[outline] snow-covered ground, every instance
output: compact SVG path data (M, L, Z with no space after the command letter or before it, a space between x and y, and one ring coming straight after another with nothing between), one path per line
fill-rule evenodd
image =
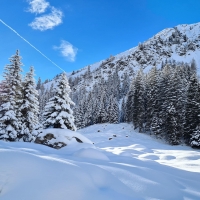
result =
M184 199L200 199L200 151L184 146L170 146L152 138L150 136L133 131L131 125L125 124L119 124L115 125L109 124L99 124L78 131L95 143L94 145L85 143L72 143L68 146L58 150L37 144L29 143L7 143L0 140L0 199L3 200L47 200L63 200L67 199L74 200L110 200L159 199L181 200Z

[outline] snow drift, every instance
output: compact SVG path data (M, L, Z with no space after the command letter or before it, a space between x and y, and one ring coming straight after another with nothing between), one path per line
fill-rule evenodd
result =
M24 200L41 200L45 199L52 200L62 200L66 199L81 200L95 199L96 200L119 200L124 199L128 200L143 199L167 199L171 200L184 199L200 199L200 193L199 189L200 181L200 151L184 146L170 146L152 138L150 136L133 131L131 125L125 124L103 124L96 125L80 130L80 133L95 142L95 146L89 143L73 143L58 150L42 145L31 143L20 143L22 142L10 143L0 141L0 199L5 200L17 199ZM112 137L112 141L108 139Z

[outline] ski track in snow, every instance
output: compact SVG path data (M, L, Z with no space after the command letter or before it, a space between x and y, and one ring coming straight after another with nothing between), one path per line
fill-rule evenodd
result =
M106 200L160 199L172 199L176 200L183 199L200 199L200 151L186 146L171 146L153 138L145 134L135 132L130 124L99 124L77 131L95 143L94 146L82 144L82 149L76 145L68 146L58 150L32 143L7 143L0 140L0 200L7 200L15 199L26 200L41 200L45 199L52 200L62 200L66 199L75 200L88 200L92 199L99 200L105 199Z

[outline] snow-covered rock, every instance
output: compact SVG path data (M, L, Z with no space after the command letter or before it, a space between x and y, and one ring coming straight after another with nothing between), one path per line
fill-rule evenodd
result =
M35 141L35 143L41 144L57 149L59 149L65 146L69 145L73 143L84 143L93 144L92 142L81 134L77 132L66 129L43 129L37 137Z

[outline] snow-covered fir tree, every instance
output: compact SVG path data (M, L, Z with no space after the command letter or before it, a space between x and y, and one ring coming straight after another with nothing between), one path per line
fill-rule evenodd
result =
M21 56L19 55L19 51L17 50L15 55L13 55L10 59L10 64L9 64L5 66L4 79L4 87L1 96L2 103L0 107L0 139L6 140L9 141L17 141L20 134L22 126L22 115L19 109L22 103L22 78L21 74L22 70L21 67L22 65L21 60Z
M173 145L175 145L179 144L180 141L179 140L178 128L177 121L177 112L173 104L174 103L170 103L170 104L167 109L166 112L165 119L165 123L167 124L165 128L166 133L165 131L166 138L169 143Z
M23 99L22 104L20 108L23 118L22 123L22 127L21 136L23 141L29 142L33 140L34 140L33 132L39 125L39 118L38 120L39 113L39 109L38 92L35 88L36 86L34 78L34 69L32 66L30 69L30 72L27 73L23 82Z
M163 122L163 132L165 132L165 137L168 142L173 145L179 144L180 142L180 135L178 132L178 122L179 118L178 111L179 113L179 108L178 104L181 103L181 94L178 93L181 92L179 85L180 87L180 82L175 70L172 71L173 68L171 66L168 66L164 67L162 76L163 80L163 91L164 89L163 98L163 102L161 114Z
M78 130L79 129L80 129L84 127L86 125L84 124L83 123L83 117L84 113L83 113L80 105L76 105L76 106L73 110L75 118L75 124Z
M189 144L192 135L196 130L197 126L199 126L200 122L200 85L197 78L196 73L190 78L190 79L187 92L186 106L185 119L185 127L184 138L186 143Z
M74 104L69 95L71 90L70 89L66 75L66 73L62 73L58 79L57 80L57 84L55 88L55 96L51 98L47 104L46 103L45 109L43 114L44 118L44 120L43 124L45 128L56 128L69 129L75 131L76 129L74 122L73 112L70 106Z
M138 72L138 73L135 79L134 87L133 102L133 114L132 112L133 118L133 122L135 129L139 128L139 132L143 132L144 128L145 116L145 105L144 98L145 92L144 75L142 69Z
M86 103L85 99L81 99L83 100L79 101L79 104L74 108L75 124L78 129L83 128L85 127L86 123L86 121L84 117L85 117L86 111Z
M109 102L108 108L109 122L112 123L116 124L119 123L119 108L118 104L117 99L116 97L111 96Z
M100 102L98 105L97 110L98 110L97 115L98 116L97 119L97 123L105 123L107 120L107 112L104 106L104 104L102 100L102 98Z
M157 105L158 87L159 75L158 71L156 67L153 67L147 75L146 80L146 88L145 92L146 98L146 104L145 121L145 131L154 130L155 130L155 127L157 127L159 123L158 122L157 117L156 117L158 113L157 109ZM157 134L160 132L158 131L152 131ZM151 125L152 122L153 124ZM157 125L154 124L156 123ZM153 129L151 128L154 127ZM153 118L153 122L152 121Z

